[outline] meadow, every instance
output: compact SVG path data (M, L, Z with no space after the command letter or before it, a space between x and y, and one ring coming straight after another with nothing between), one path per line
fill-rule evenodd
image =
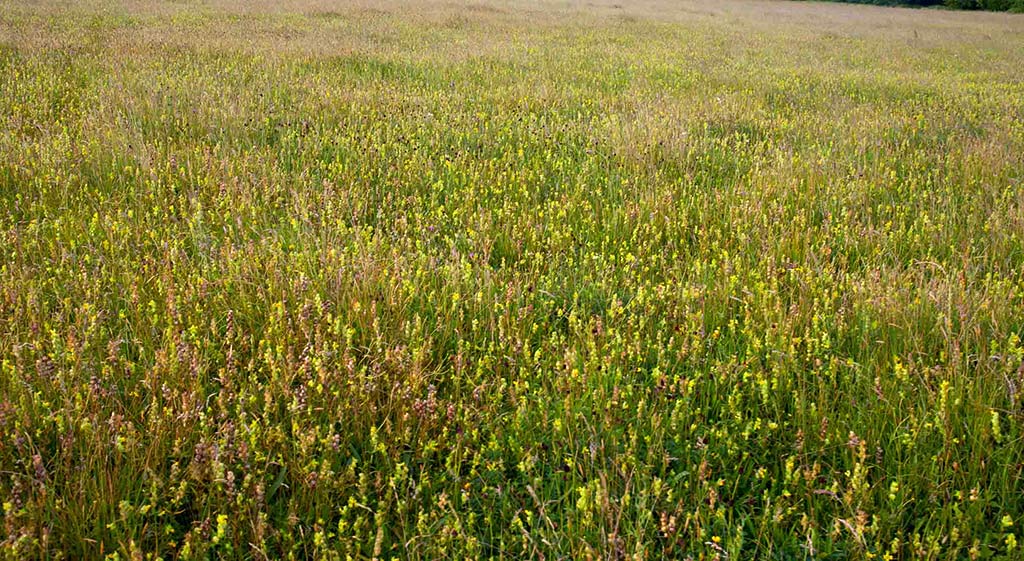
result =
M11 559L779 559L1024 559L1024 41L1024 15L895 9L856 5L736 0L538 1L532 0L0 1L0 557Z

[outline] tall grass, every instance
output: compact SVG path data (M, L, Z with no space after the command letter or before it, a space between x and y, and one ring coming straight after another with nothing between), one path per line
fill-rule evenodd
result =
M179 3L146 1L111 3L0 2L0 548L8 558L89 559L469 558L676 559L1020 559L1024 460L1024 246L1024 18L797 3L644 2L625 6L540 3Z

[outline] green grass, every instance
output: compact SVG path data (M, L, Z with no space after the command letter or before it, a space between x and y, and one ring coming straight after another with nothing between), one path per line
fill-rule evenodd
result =
M479 3L171 2L22 3L2 0L0 15L0 553L10 559L442 559L1021 559L1024 521L1024 73L1024 17L808 3L645 0L623 6L514 0Z

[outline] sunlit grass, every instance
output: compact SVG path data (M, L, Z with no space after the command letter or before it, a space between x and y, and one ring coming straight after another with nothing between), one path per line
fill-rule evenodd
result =
M205 558L1020 559L1024 417L1024 16L918 11L790 2L486 3L165 3L150 0L115 4L0 3L0 549L11 558L201 559Z

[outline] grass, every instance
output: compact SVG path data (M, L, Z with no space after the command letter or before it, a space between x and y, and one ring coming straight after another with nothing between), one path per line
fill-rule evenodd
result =
M786 2L458 2L3 2L0 23L0 552L11 559L442 559L1020 559L1024 506L1024 342L1024 17Z

